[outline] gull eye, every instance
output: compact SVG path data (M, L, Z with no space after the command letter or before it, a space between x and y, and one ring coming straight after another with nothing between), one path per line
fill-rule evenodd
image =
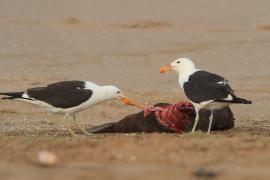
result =
M117 94L120 94L120 91L117 91Z
M181 62L179 61L175 62L179 64Z

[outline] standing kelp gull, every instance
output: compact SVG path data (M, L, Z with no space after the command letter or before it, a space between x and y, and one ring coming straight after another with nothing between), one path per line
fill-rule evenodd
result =
M65 114L65 120L70 119L74 121L76 120L75 114L97 104L113 99L118 99L124 103L128 105L132 105L132 102L124 96L120 89L114 86L100 86L94 83L87 81L63 81L51 84L50 84L45 87L41 87L31 88L24 91L18 92L12 92L0 93L0 95L6 95L2 99L18 100L38 106L50 112L61 114ZM70 127L66 126L66 127L72 135L75 135L74 131ZM83 133L88 134L83 128L79 127Z
M237 97L232 89L229 85L227 80L220 76L200 69L196 69L194 63L190 60L186 58L181 58L174 61L169 65L160 68L160 73L164 73L173 70L177 72L179 76L178 80L181 88L187 97L195 107L196 114L195 123L193 127L192 132L194 132L196 128L199 119L199 115L198 113L201 108L207 109L211 110L211 115L209 118L210 122L209 124L208 133L210 133L211 126L213 118L213 109L220 109L227 106L231 104L251 104L252 102L248 100Z

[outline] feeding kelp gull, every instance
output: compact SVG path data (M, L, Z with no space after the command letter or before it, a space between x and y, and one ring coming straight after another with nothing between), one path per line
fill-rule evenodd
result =
M57 113L65 115L65 120L69 119L76 120L75 114L97 104L113 99L118 99L124 103L128 105L132 105L132 103L129 99L124 96L120 89L114 86L100 86L94 83L87 81L63 81L51 84L50 84L45 87L41 87L31 88L24 91L16 92L10 92L0 93L0 95L4 95L3 99L18 100L38 106L50 112ZM72 135L76 135L70 128L66 126ZM84 129L79 127L83 133L88 134Z
M195 122L193 127L192 132L194 132L199 119L199 110L202 108L211 110L211 114L209 118L210 122L209 123L208 133L210 133L211 126L213 118L213 109L220 109L225 107L231 104L251 104L252 102L248 100L237 97L232 89L229 85L227 80L220 76L200 69L196 69L194 63L190 60L186 58L181 58L174 61L169 65L160 68L160 73L164 73L173 70L177 72L179 76L178 80L181 88L187 97L195 107L196 115Z

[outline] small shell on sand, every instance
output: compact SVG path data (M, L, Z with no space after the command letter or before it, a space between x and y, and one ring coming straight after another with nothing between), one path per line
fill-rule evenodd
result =
M44 150L40 151L39 151L37 155L37 158L39 165L44 166L54 166L56 164L57 160L57 158L55 154L51 152Z

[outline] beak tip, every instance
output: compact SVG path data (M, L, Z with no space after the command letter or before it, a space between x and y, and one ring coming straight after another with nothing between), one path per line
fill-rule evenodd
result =
M172 69L170 65L166 65L166 66L161 67L159 71L160 71L161 74L165 73L171 70Z

